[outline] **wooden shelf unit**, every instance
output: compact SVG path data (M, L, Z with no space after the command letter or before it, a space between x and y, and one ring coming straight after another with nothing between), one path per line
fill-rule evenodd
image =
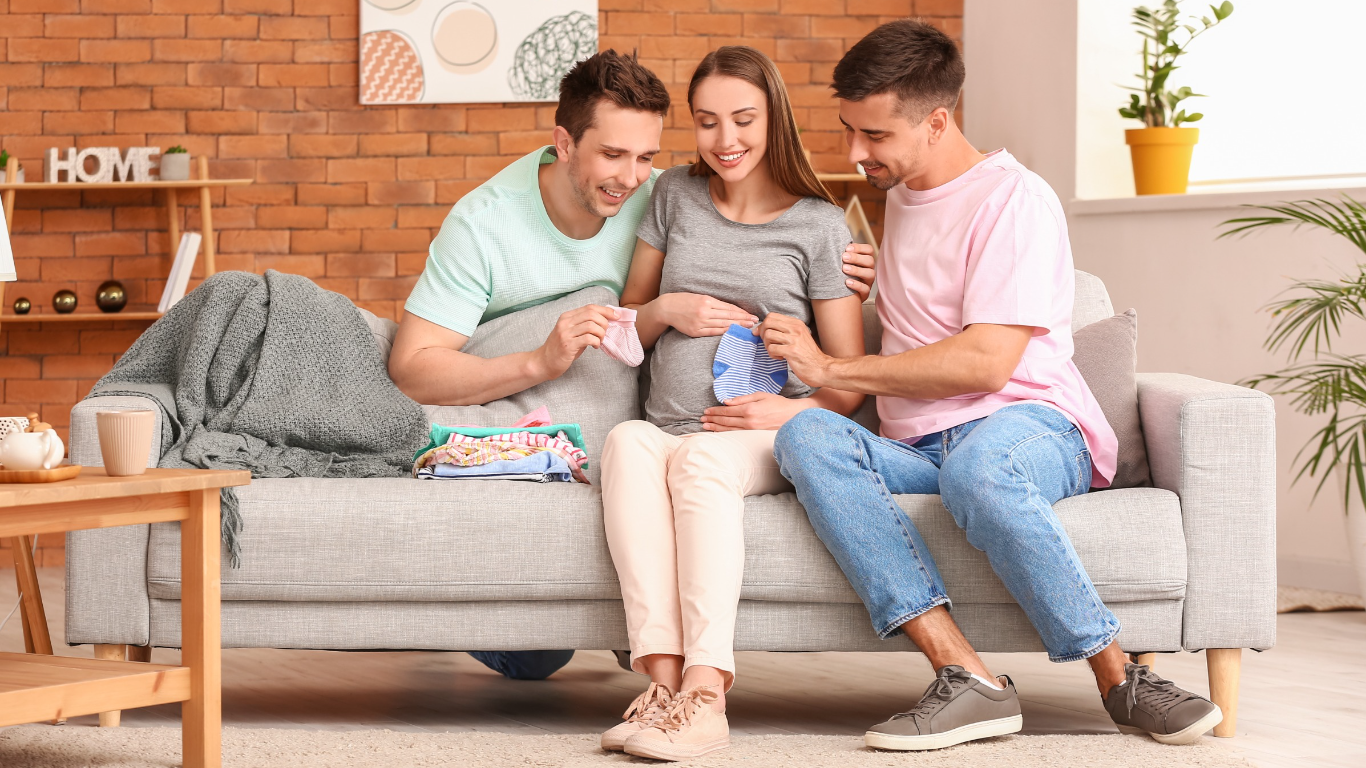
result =
M203 239L204 273L206 277L216 273L214 241L211 208L210 189L219 187L242 186L253 183L253 179L209 179L207 159L201 155L198 159L199 178L181 181L116 182L98 183L60 182L55 183L37 182L31 183L7 182L0 185L6 224L12 231L16 194L22 191L164 190L168 215L169 246L173 254L180 241L179 208L179 191L198 189ZM156 320L161 314L154 312L57 314L37 315L15 315L5 302L6 283L0 282L0 324L14 323L61 322L109 320ZM6 179L17 179L17 158L11 157L6 169Z

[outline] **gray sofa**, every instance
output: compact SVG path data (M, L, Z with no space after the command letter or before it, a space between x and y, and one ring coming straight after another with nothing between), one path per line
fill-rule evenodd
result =
M597 487L499 482L432 482L407 479L263 479L241 490L243 566L222 573L224 647L493 650L626 648L627 640L618 587L602 529ZM1122 622L1121 646L1132 652L1268 648L1275 640L1274 416L1271 398L1248 389L1175 374L1139 374L1139 411L1155 487L1098 491L1061 502L1055 508L1101 596ZM745 511L746 565L736 636L738 650L801 651L915 650L904 637L878 641L862 604L811 528L793 493L748 498ZM69 644L179 646L179 541L174 523L68 535L66 633ZM902 496L897 500L919 527L945 578L958 623L979 650L1042 651L1040 639L978 550L971 548L936 496ZM610 426L639 413L636 373L592 350L563 378L486 408L428 408L432 420L443 423L504 424L547 402L556 420L582 422L594 461ZM71 414L71 461L100 465L93 412L109 405L148 405L138 398L102 397L79 402ZM1097 278L1078 271L1074 329L1114 314L1104 287ZM487 355L538 345L559 309L550 305L546 321L524 322L523 333L469 349ZM394 324L371 321L383 350ZM869 304L869 348L876 348L880 332ZM615 298L599 289L577 296L579 303Z

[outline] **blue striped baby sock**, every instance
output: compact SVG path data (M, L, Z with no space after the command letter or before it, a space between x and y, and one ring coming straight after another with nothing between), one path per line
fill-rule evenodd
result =
M761 339L748 328L738 324L732 324L722 337L713 363L714 393L719 402L761 391L778 395L788 380L789 370L786 361L770 357Z

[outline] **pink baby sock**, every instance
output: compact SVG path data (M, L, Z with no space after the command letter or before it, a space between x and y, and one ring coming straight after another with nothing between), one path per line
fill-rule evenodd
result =
M611 357L633 367L639 366L643 362L644 354L634 323L637 315L636 310L615 307L616 319L610 321L602 345L602 350Z

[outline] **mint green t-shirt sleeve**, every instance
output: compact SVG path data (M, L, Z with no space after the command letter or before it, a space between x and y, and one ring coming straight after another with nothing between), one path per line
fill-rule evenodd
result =
M471 336L481 321L492 295L491 271L487 262L488 248L468 219L456 212L448 217L431 245L425 267L405 305L407 311L465 336Z

